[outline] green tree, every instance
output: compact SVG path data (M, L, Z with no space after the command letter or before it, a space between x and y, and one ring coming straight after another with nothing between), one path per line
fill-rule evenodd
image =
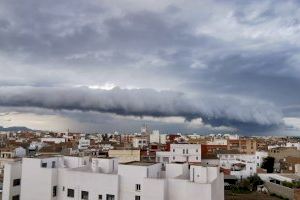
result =
M262 168L267 170L267 173L273 173L274 171L274 164L275 158L273 157L267 156L269 157L264 158L262 165Z
M263 182L259 176L255 174L255 175L248 177L248 179L252 187L252 190L256 190L258 185L262 185L263 183Z

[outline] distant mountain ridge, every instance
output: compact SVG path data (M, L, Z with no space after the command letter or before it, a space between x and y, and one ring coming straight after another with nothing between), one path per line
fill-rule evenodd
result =
M6 128L2 126L0 126L0 131L30 131L32 130L26 127L20 126L6 127L8 128Z

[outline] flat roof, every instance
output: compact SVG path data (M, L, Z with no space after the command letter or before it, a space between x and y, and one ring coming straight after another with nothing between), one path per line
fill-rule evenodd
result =
M201 163L190 163L191 166L196 166L209 167L218 167L218 165L203 163L199 162Z
M150 166L156 164L156 162L146 162L132 161L133 162L122 163L122 165L128 165L143 166Z
M40 154L42 155L28 156L24 158L27 158L40 159L55 158L60 157L64 157L62 155L56 154Z
M278 174L281 175L283 177L290 178L296 180L300 180L300 176L296 174Z

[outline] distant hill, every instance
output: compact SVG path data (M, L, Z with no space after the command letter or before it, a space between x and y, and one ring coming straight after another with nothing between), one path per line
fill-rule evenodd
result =
M9 127L5 128L2 126L0 126L0 131L30 131L32 130L26 127L20 126L21 127L17 126Z

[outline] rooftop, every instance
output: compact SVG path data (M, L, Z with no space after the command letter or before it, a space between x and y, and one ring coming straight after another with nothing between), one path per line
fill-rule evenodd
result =
M132 162L124 163L121 165L128 165L143 166L150 166L156 164L155 162L144 162L134 161Z
M294 174L278 174L284 177L289 178L295 180L300 180L300 175Z

